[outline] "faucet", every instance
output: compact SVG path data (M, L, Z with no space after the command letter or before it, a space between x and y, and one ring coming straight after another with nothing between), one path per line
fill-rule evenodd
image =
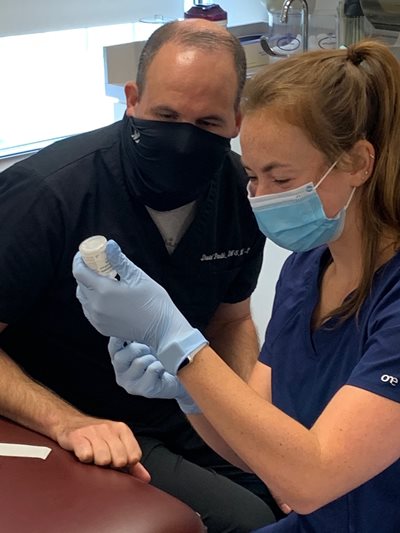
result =
M301 0L302 4L302 48L304 52L308 50L308 43L309 31L308 27L309 23L309 8L307 0ZM288 12L290 7L294 0L284 0L282 8L281 16L280 18L282 23L287 23L288 19Z
M309 25L309 8L307 0L301 0L302 6L302 48L303 52L308 51ZM288 57L290 54L282 54L271 49L269 45L267 37L265 35L261 35L260 42L261 46L265 52L269 55L276 57ZM280 19L282 23L288 23L288 13L291 6L294 0L284 0L281 13Z

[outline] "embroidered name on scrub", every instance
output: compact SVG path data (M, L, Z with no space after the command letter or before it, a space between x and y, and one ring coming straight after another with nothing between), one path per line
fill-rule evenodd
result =
M212 255L203 254L200 260L203 261L210 261L222 259L226 259L232 257L236 257L245 255L249 253L251 248L247 247L248 248L244 248L235 250L229 250L226 252L216 253L210 254Z

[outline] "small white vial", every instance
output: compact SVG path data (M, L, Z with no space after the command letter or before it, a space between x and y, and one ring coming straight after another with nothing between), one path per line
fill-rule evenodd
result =
M101 235L95 235L84 240L79 246L79 250L84 261L88 267L94 270L100 275L107 276L114 278L118 273L114 270L113 270L106 256L106 247L107 239Z

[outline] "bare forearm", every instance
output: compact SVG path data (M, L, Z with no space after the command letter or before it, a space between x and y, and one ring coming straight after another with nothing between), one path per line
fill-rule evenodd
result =
M0 413L5 416L23 425L55 439L62 420L69 418L83 416L77 410L56 395L27 376L10 358L4 351L0 350Z
M314 479L313 474L320 459L318 441L308 430L252 391L242 380L228 369L220 359L208 348L202 350L196 357L191 365L186 367L179 373L179 377L193 398L202 410L212 426L218 428L218 432L240 458L269 486L272 491L296 510L303 513L307 508L307 499L314 489Z
M222 457L229 462L244 471L251 472L249 467L222 438L220 435L203 415L192 415L187 417L191 424L196 431L208 445Z
M139 462L141 457L141 450L132 432L125 423L91 417L82 413L63 400L51 391L30 379L5 353L0 350L0 414L51 438L65 449L73 452L79 460L88 463L92 462L99 465L112 465L116 467L130 466L131 474L148 483L150 477L148 473Z
M259 352L259 344L256 329L251 318L247 319L225 324L210 338L210 344L215 352L223 359L230 368L244 380L247 381L258 358Z

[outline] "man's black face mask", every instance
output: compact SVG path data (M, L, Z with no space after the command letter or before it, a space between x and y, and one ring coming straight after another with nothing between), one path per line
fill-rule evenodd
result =
M135 162L132 186L135 193L145 205L160 211L171 210L186 204L200 197L208 188L211 181L220 170L230 149L230 139L208 132L188 123L175 123L140 119L129 116L130 152Z

